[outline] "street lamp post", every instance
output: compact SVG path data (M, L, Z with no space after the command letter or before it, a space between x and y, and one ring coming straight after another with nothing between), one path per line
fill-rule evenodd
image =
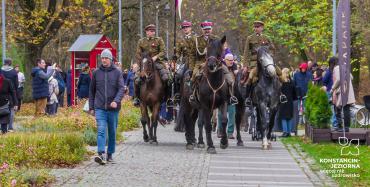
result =
M119 53L118 51L119 57L119 61L122 65L122 0L119 0Z
M171 8L168 2L167 2L164 9L165 12L167 17L166 22L166 56L168 60L169 58L169 22L168 17L170 13L171 9Z
M337 49L336 46L336 31L337 33L336 28L336 0L333 0L333 21L332 19L333 23L333 27L332 30L333 28L332 33L333 31L332 40L332 51L334 57L336 54Z
M156 7L156 37L160 36L159 35L159 4L157 4Z
M5 1L7 0L2 0L2 60L1 64L3 63L6 57L6 27L5 29L6 22L5 15L6 17L5 11L6 13Z
M143 38L143 0L140 0L140 27L139 25L140 29L139 27L140 34L140 38Z

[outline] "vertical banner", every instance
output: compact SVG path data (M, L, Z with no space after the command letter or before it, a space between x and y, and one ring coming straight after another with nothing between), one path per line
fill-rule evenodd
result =
M347 104L349 88L350 74L351 69L350 60L350 55L351 51L350 49L351 45L350 30L350 0L340 0L338 5L337 14L337 22L338 52L338 56L340 68L340 80L341 98L342 106L345 106Z

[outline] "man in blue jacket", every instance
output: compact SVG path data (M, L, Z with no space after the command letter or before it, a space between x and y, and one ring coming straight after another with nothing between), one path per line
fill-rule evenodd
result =
M111 51L108 49L104 49L101 54L102 65L94 71L92 77L90 84L89 97L89 104L90 114L95 115L96 120L97 124L97 136L98 156L94 157L95 162L103 165L107 162L113 162L112 155L115 151L116 131L118 121L118 117L119 111L121 107L121 101L124 95L124 84L123 79L122 72L116 68L113 64L113 57ZM106 129L108 127L108 140L107 159L105 159Z
M56 66L55 63L52 67L52 70L47 73L45 73L45 68L46 64L44 60L42 59L38 59L37 58L36 63L37 66L33 68L31 72L32 80L32 94L33 98L35 101L35 117L45 114L45 110L47 102L47 98L49 95L49 88L48 79L52 76L54 75L55 70Z
M311 71L308 71L308 64L306 63L301 63L299 67L300 71L294 74L293 78L296 89L296 93L298 98L301 100L302 100L303 105L303 109L304 109L305 103L305 97L307 93L308 89L308 85L312 80L313 77ZM298 106L299 108L301 107L299 106Z

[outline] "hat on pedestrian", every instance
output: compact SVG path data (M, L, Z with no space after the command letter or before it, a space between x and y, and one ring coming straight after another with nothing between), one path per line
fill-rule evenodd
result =
M145 27L145 31L150 30L155 30L156 28L157 27L153 24L150 24Z
M299 67L300 69L304 69L307 70L308 66L308 64L306 63L301 63Z
M186 20L182 22L181 25L182 30L183 29L187 27L191 27L192 25L192 23L188 21L186 21Z
M254 21L254 24L253 22L254 26L264 26L264 22L257 20L258 21Z
M230 61L234 60L234 58L233 54L229 53L227 54L226 54L224 59L226 60L230 60Z
M201 28L204 29L211 29L213 25L213 23L212 22L205 20L207 21L202 22L201 24Z
M107 58L111 60L112 61L113 60L113 56L111 51L108 49L104 49L101 53L101 58Z

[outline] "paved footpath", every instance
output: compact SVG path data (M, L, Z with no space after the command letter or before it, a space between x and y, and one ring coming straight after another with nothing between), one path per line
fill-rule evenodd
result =
M56 186L149 186L157 187L162 186L208 186L212 187L225 186L324 186L321 182L316 180L312 173L303 167L301 161L299 164L295 161L295 157L278 141L272 143L273 149L265 151L261 150L261 142L252 142L250 137L246 134L243 134L245 147L236 147L236 140L229 140L230 147L224 151L219 148L219 139L214 136L214 140L218 154L212 155L207 154L205 149L185 150L185 142L184 133L173 132L173 125L164 127L160 126L158 130L158 137L159 145L155 146L143 142L141 129L134 131L125 133L126 139L125 143L118 146L116 154L114 156L116 163L100 166L92 161L92 159L73 169L62 169L52 170L57 179Z

